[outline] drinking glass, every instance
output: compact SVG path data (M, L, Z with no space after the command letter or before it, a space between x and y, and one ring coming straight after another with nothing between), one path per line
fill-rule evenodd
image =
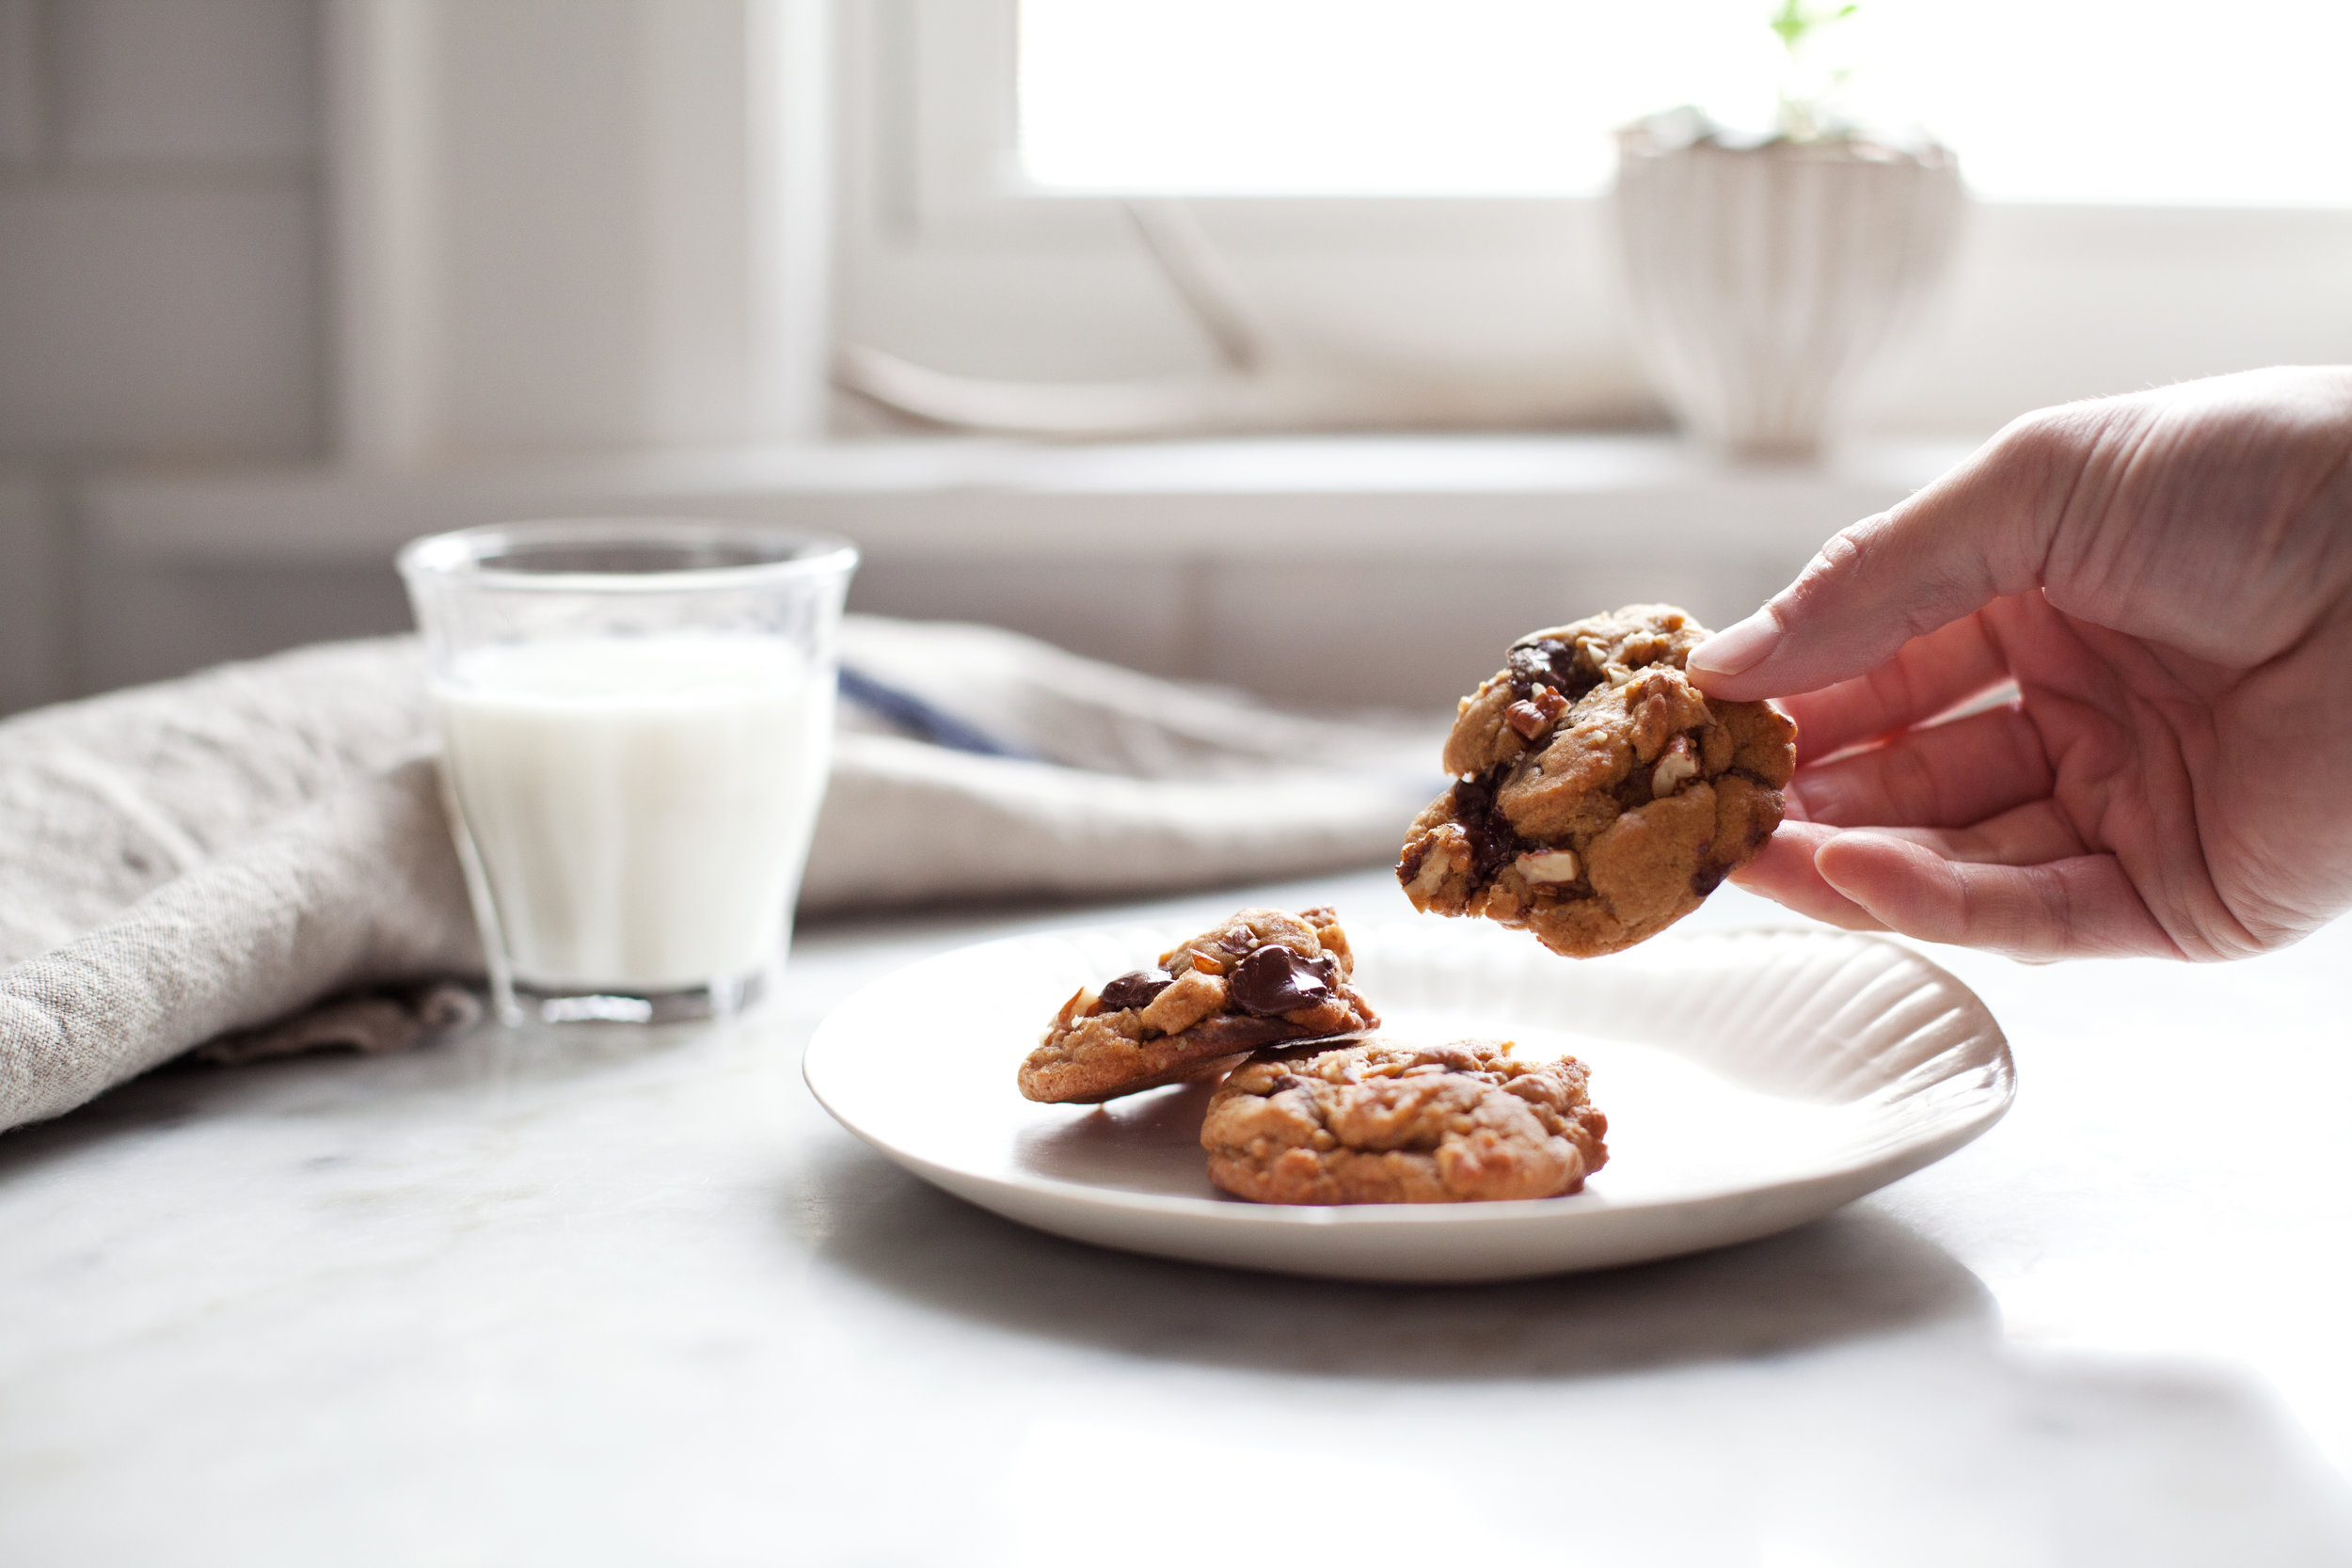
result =
M503 524L428 536L405 546L397 561L422 635L443 737L445 797L485 953L494 1006L503 1020L655 1022L733 1012L781 972L798 886L829 768L841 606L858 555L842 539L759 525L666 519L585 519Z

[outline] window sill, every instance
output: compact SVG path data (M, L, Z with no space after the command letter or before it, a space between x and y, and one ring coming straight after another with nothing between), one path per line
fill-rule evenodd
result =
M1666 436L1290 437L1074 447L961 439L902 440L512 465L408 476L316 468L93 477L77 495L87 545L110 560L152 565L381 564L404 540L423 532L524 516L621 512L771 519L845 534L876 561L1082 556L1132 561L1296 558L1405 559L1473 542L1482 554L1526 552L1553 560L1593 556L1808 553L1830 531L1901 499L1966 452L1964 441L1857 445L1817 466L1727 463Z
M1859 446L1819 467L1728 465L1665 436L1302 437L1092 447L933 439L538 464L400 478L319 469L92 477L72 496L81 524L77 686L104 689L303 642L405 628L409 614L389 563L402 541L427 531L528 516L662 513L763 519L844 533L866 551L850 608L903 617L989 621L1139 670L1235 685L1295 706L1448 706L1518 632L1621 603L1664 600L1720 626L1786 582L1827 534L1925 483L1965 449L1959 446Z

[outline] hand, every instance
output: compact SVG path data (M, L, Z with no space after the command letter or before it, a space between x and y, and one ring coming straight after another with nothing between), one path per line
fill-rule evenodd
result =
M2292 942L2352 906L2352 370L2270 370L2048 410L2019 420L1966 462L1899 505L1836 535L1788 589L1690 656L1694 680L1730 700L1779 696L1802 727L1788 822L1739 879L1799 911L1841 925L1995 949L2026 958L2143 953L2201 959L2239 957Z

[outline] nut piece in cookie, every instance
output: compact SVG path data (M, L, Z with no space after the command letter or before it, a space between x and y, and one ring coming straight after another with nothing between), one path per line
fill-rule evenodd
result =
M1252 1050L1279 1042L1377 1027L1378 1016L1350 984L1353 954L1332 910L1316 907L1295 915L1272 909L1248 909L1161 955L1155 968L1120 974L1097 990L1082 990L1066 1002L1018 1073L1021 1092L1033 1101L1094 1102L1176 1082L1215 1076L1241 1063Z
M1576 1192L1606 1162L1606 1117L1588 1101L1586 1068L1573 1058L1523 1064L1509 1057L1507 1045L1473 1039L1425 1049L1376 1041L1306 1055L1273 1053L1232 1072L1210 1101L1201 1135L1211 1180L1224 1190L1259 1202L1320 1205L1475 1201L1550 1197Z
M1684 673L1687 654L1710 633L1672 606L1637 606L1526 635L1511 647L1506 667L1462 702L1442 762L1457 781L1410 828L1396 873L1417 910L1481 916L1532 931L1553 951L1577 958L1614 952L1650 937L1692 911L1731 872L1754 858L1783 818L1782 792L1793 771L1795 725L1768 703L1710 700Z

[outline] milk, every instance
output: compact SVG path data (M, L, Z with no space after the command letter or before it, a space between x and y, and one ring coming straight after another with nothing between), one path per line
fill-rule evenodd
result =
M752 635L672 633L654 636L552 640L474 651L435 686L452 784L485 879L516 982L543 990L673 991L755 974L777 953L825 780L834 681L784 641Z

